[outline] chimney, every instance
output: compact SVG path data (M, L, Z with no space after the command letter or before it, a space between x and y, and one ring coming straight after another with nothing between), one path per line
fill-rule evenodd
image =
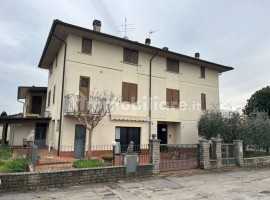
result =
M151 43L151 42L150 38L146 38L145 40L145 44L148 45L152 44Z
M195 57L196 59L200 59L200 53L196 52L198 53L195 53Z
M168 51L170 49L167 47L163 47L163 51L164 50Z
M93 30L99 32L100 32L101 26L101 21L95 19L93 22Z

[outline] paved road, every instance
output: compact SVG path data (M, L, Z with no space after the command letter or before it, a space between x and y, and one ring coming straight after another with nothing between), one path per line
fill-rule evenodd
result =
M175 199L188 200L196 200L200 199L215 200L223 200L233 199L237 200L248 199L270 199L270 169L259 169L255 170L236 170L227 172L215 173L214 172L201 174L180 176L176 175L171 175L139 181L98 184L93 184L85 186L72 187L59 189L50 189L45 191L24 193L13 193L1 194L0 199L28 200L33 200L37 199L42 200L61 199L65 200L72 199L76 200L89 199L93 200L106 199L122 199L126 200L139 199L167 199L171 200Z

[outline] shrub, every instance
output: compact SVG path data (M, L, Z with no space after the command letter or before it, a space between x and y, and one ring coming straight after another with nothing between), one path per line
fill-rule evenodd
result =
M92 168L106 166L106 164L102 163L100 160L96 159L90 159L84 160L86 159L80 159L82 160L78 160L73 163L73 167L76 168Z
M2 160L0 164L0 172L12 173L17 172L23 172L28 171L28 164L29 164L27 159L25 158L17 158L15 159L11 158L7 160Z
M103 154L102 157L104 159L112 159L113 158L113 154Z
M8 159L10 156L10 150L9 150L5 148L0 148L0 160Z

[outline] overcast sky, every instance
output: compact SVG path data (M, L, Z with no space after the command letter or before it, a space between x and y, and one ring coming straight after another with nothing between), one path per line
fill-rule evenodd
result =
M0 5L0 107L0 112L4 110L11 114L22 112L22 104L17 101L17 86L46 86L48 71L37 67L42 52L53 20L58 19L68 23L92 29L92 20L97 19L102 20L102 32L117 36L123 37L125 33L119 32L126 17L136 30L128 33L129 39L143 43L148 34L149 30L158 30L152 36L152 45L158 47L168 47L172 51L191 56L196 52L200 52L202 59L233 67L236 70L224 73L220 76L220 97L222 108L229 107L234 109L244 107L248 98L257 90L270 84L270 0L264 0L257 1L251 0L151 0L138 0L134 1L128 0L79 0L73 1L69 0L38 0L1 0Z

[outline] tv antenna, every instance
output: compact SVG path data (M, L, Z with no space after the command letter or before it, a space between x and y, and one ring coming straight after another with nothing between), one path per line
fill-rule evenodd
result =
M157 30L154 30L154 31L150 29L149 32L149 40L150 38L153 33L157 32Z
M127 22L127 18L125 18L125 24L123 24L121 25L123 29L122 31L117 31L120 32L124 32L125 34L124 38L127 39L128 39L127 34L127 32L134 31L135 31L135 28L129 27L130 26L135 25L133 24L128 24Z

